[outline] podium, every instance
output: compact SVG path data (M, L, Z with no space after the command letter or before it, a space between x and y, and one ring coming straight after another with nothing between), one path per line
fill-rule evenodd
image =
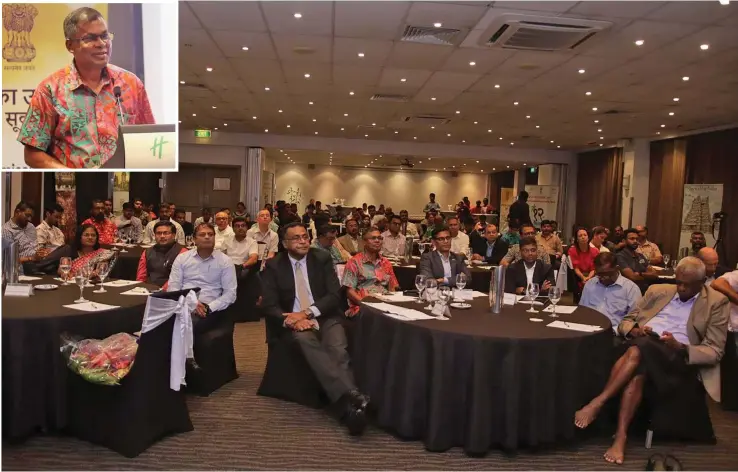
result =
M176 156L176 149L178 142L175 124L150 124L145 125L121 125L119 129L116 152L101 168L114 169L141 170L141 169L174 171L177 167Z

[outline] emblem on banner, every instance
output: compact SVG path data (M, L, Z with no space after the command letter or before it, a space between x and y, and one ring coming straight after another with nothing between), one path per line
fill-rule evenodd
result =
M4 59L9 62L31 62L36 56L36 49L31 40L30 35L34 25L35 18L38 14L38 10L33 4L4 4L2 7L3 27L7 34L7 42L3 44L2 53Z

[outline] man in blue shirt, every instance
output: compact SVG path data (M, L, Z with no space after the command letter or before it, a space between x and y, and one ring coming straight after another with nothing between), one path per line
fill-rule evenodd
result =
M608 317L615 331L625 315L629 313L641 298L640 290L635 283L620 274L615 255L609 252L603 252L596 256L594 261L596 276L585 284L579 304L596 310Z

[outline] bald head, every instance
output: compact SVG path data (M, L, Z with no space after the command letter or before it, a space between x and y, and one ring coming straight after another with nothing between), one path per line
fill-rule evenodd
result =
M705 265L705 274L707 278L714 276L719 262L719 257L717 252L713 248L704 247L698 251L697 256Z
M229 223L229 217L228 213L222 211L215 214L215 221L218 228L222 231L226 229L228 227Z

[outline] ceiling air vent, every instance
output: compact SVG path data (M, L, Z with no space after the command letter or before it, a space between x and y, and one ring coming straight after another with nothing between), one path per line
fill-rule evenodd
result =
M408 102L409 98L408 96L393 94L383 94L379 93L374 95L369 99L375 101L398 102Z
M402 41L438 45L453 46L458 43L461 31L457 29L429 27L424 27L407 25L400 40Z
M448 123L451 121L448 117L436 115L409 115L401 118L401 123L416 125L420 126L433 125L443 125Z
M479 46L545 51L565 51L574 49L597 34L612 26L610 22L571 18L534 16L508 13L500 14L491 9L464 42L463 46L475 43Z

